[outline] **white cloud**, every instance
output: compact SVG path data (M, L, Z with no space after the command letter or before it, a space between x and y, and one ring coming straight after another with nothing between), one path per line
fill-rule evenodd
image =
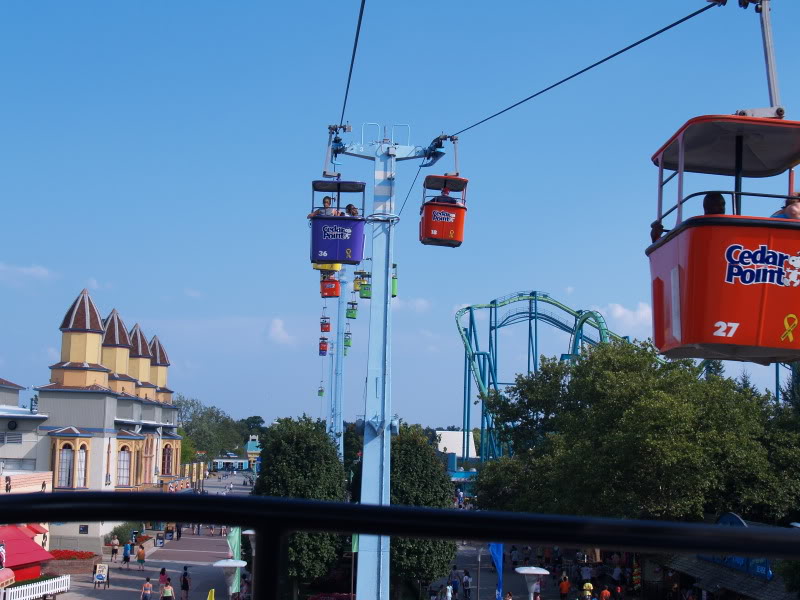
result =
M12 265L0 262L0 283L5 283L14 286L21 285L28 281L44 281L54 278L53 272L42 266L38 265L34 265L27 267Z
M191 298L198 298L204 295L202 292L198 290L189 288L187 288L183 291L185 295Z
M61 360L60 359L60 354L58 350L54 347L47 347L46 352L48 359L55 361Z
M643 302L639 302L635 308L631 309L617 303L609 303L606 307L602 307L598 309L607 319L610 329L621 335L628 335L636 338L643 339L651 336L652 310L650 304Z
M293 343L294 339L286 330L284 321L279 318L273 318L270 323L268 335L271 340L280 344L289 344Z
M567 286L565 289L565 293L568 295L570 295L574 292L575 288L572 286Z

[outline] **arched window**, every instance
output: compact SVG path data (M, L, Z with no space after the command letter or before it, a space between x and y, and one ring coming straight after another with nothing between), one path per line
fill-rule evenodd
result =
M172 475L172 464L173 450L171 444L166 444L163 450L162 459L162 475Z
M117 464L117 486L130 486L131 452L129 446L124 446L118 451Z
M87 463L87 446L83 443L78 450L77 472L76 479L76 487L87 487L86 471Z
M70 444L64 444L59 452L58 486L61 487L72 487L73 483L72 475L73 471L74 455L74 450Z

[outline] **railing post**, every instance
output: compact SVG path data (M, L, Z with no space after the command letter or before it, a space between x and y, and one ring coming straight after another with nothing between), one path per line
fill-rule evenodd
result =
M272 527L267 528L261 527L256 527L256 540L254 545L256 549L252 554L253 560L252 579L251 583L252 591L251 595L253 600L278 600L282 598L281 580L286 574L286 548L287 536L286 532Z

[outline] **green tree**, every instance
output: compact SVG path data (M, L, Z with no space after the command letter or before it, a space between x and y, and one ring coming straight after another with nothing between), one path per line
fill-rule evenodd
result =
M185 430L179 427L177 431L179 435L183 437L181 448L181 463L191 463L197 460L197 449L192 439L187 436Z
M439 508L449 508L452 502L453 488L442 463L431 446L422 426L402 424L398 435L392 439L391 458L391 503L395 505L420 506ZM426 586L435 579L446 574L455 555L455 545L453 541L428 540L394 537L391 542L391 575L396 580L406 580Z
M705 513L737 512L748 518L781 519L800 498L793 459L800 450L800 443L786 415L778 411L773 400L749 386L722 376L701 377L701 370L690 361L660 361L653 345L616 342L587 349L575 363L545 360L537 374L518 377L514 386L502 394L487 397L487 404L499 426L499 436L514 449L515 457L480 469L476 485L481 507L490 508L619 517L688 520L701 519Z
M280 419L266 430L262 444L262 468L254 487L254 494L259 495L322 500L344 501L344 471L339 459L336 447L326 432L325 422L304 416L297 419ZM288 575L295 583L319 577L325 574L337 558L341 545L339 537L331 534L296 533L291 535L288 546Z
M244 444L241 430L236 423L227 413L216 407L203 404L200 400L183 396L179 394L174 402L178 409L178 422L185 434L184 441L194 445L195 450L205 451L210 459L229 451L240 451Z

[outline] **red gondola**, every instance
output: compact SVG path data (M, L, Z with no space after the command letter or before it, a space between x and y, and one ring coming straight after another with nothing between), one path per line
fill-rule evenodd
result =
M323 311L323 313L320 319L320 332L330 332L331 328L330 317L326 316Z
M423 201L422 199L419 239L422 244L455 247L460 246L463 240L463 232L467 209L466 204L466 191L468 180L460 177L447 175L428 175L423 182ZM432 191L439 192L438 194L428 194Z
M340 295L340 283L338 279L336 279L335 275L324 275L321 277L320 288L321 298L338 298Z
M800 220L772 213L777 208L800 200L792 195L791 184L788 196L742 192L743 177L769 177L783 173L800 163L800 122L737 116L702 116L688 121L652 158L659 170L658 219L653 225L655 240L646 252L650 260L653 303L654 342L661 352L669 358L696 358L750 361L764 364L800 360L800 248ZM700 192L683 196L684 172L734 176L734 191ZM773 199L757 210L762 216L742 216L741 198ZM677 204L664 212L664 185L677 175ZM685 202L704 196L705 214L684 219ZM674 211L677 217L675 227L659 239L662 219ZM733 214L724 214L726 197L733 207ZM665 171L675 172L665 178Z
M323 336L319 338L319 356L326 356L329 349L328 338Z

